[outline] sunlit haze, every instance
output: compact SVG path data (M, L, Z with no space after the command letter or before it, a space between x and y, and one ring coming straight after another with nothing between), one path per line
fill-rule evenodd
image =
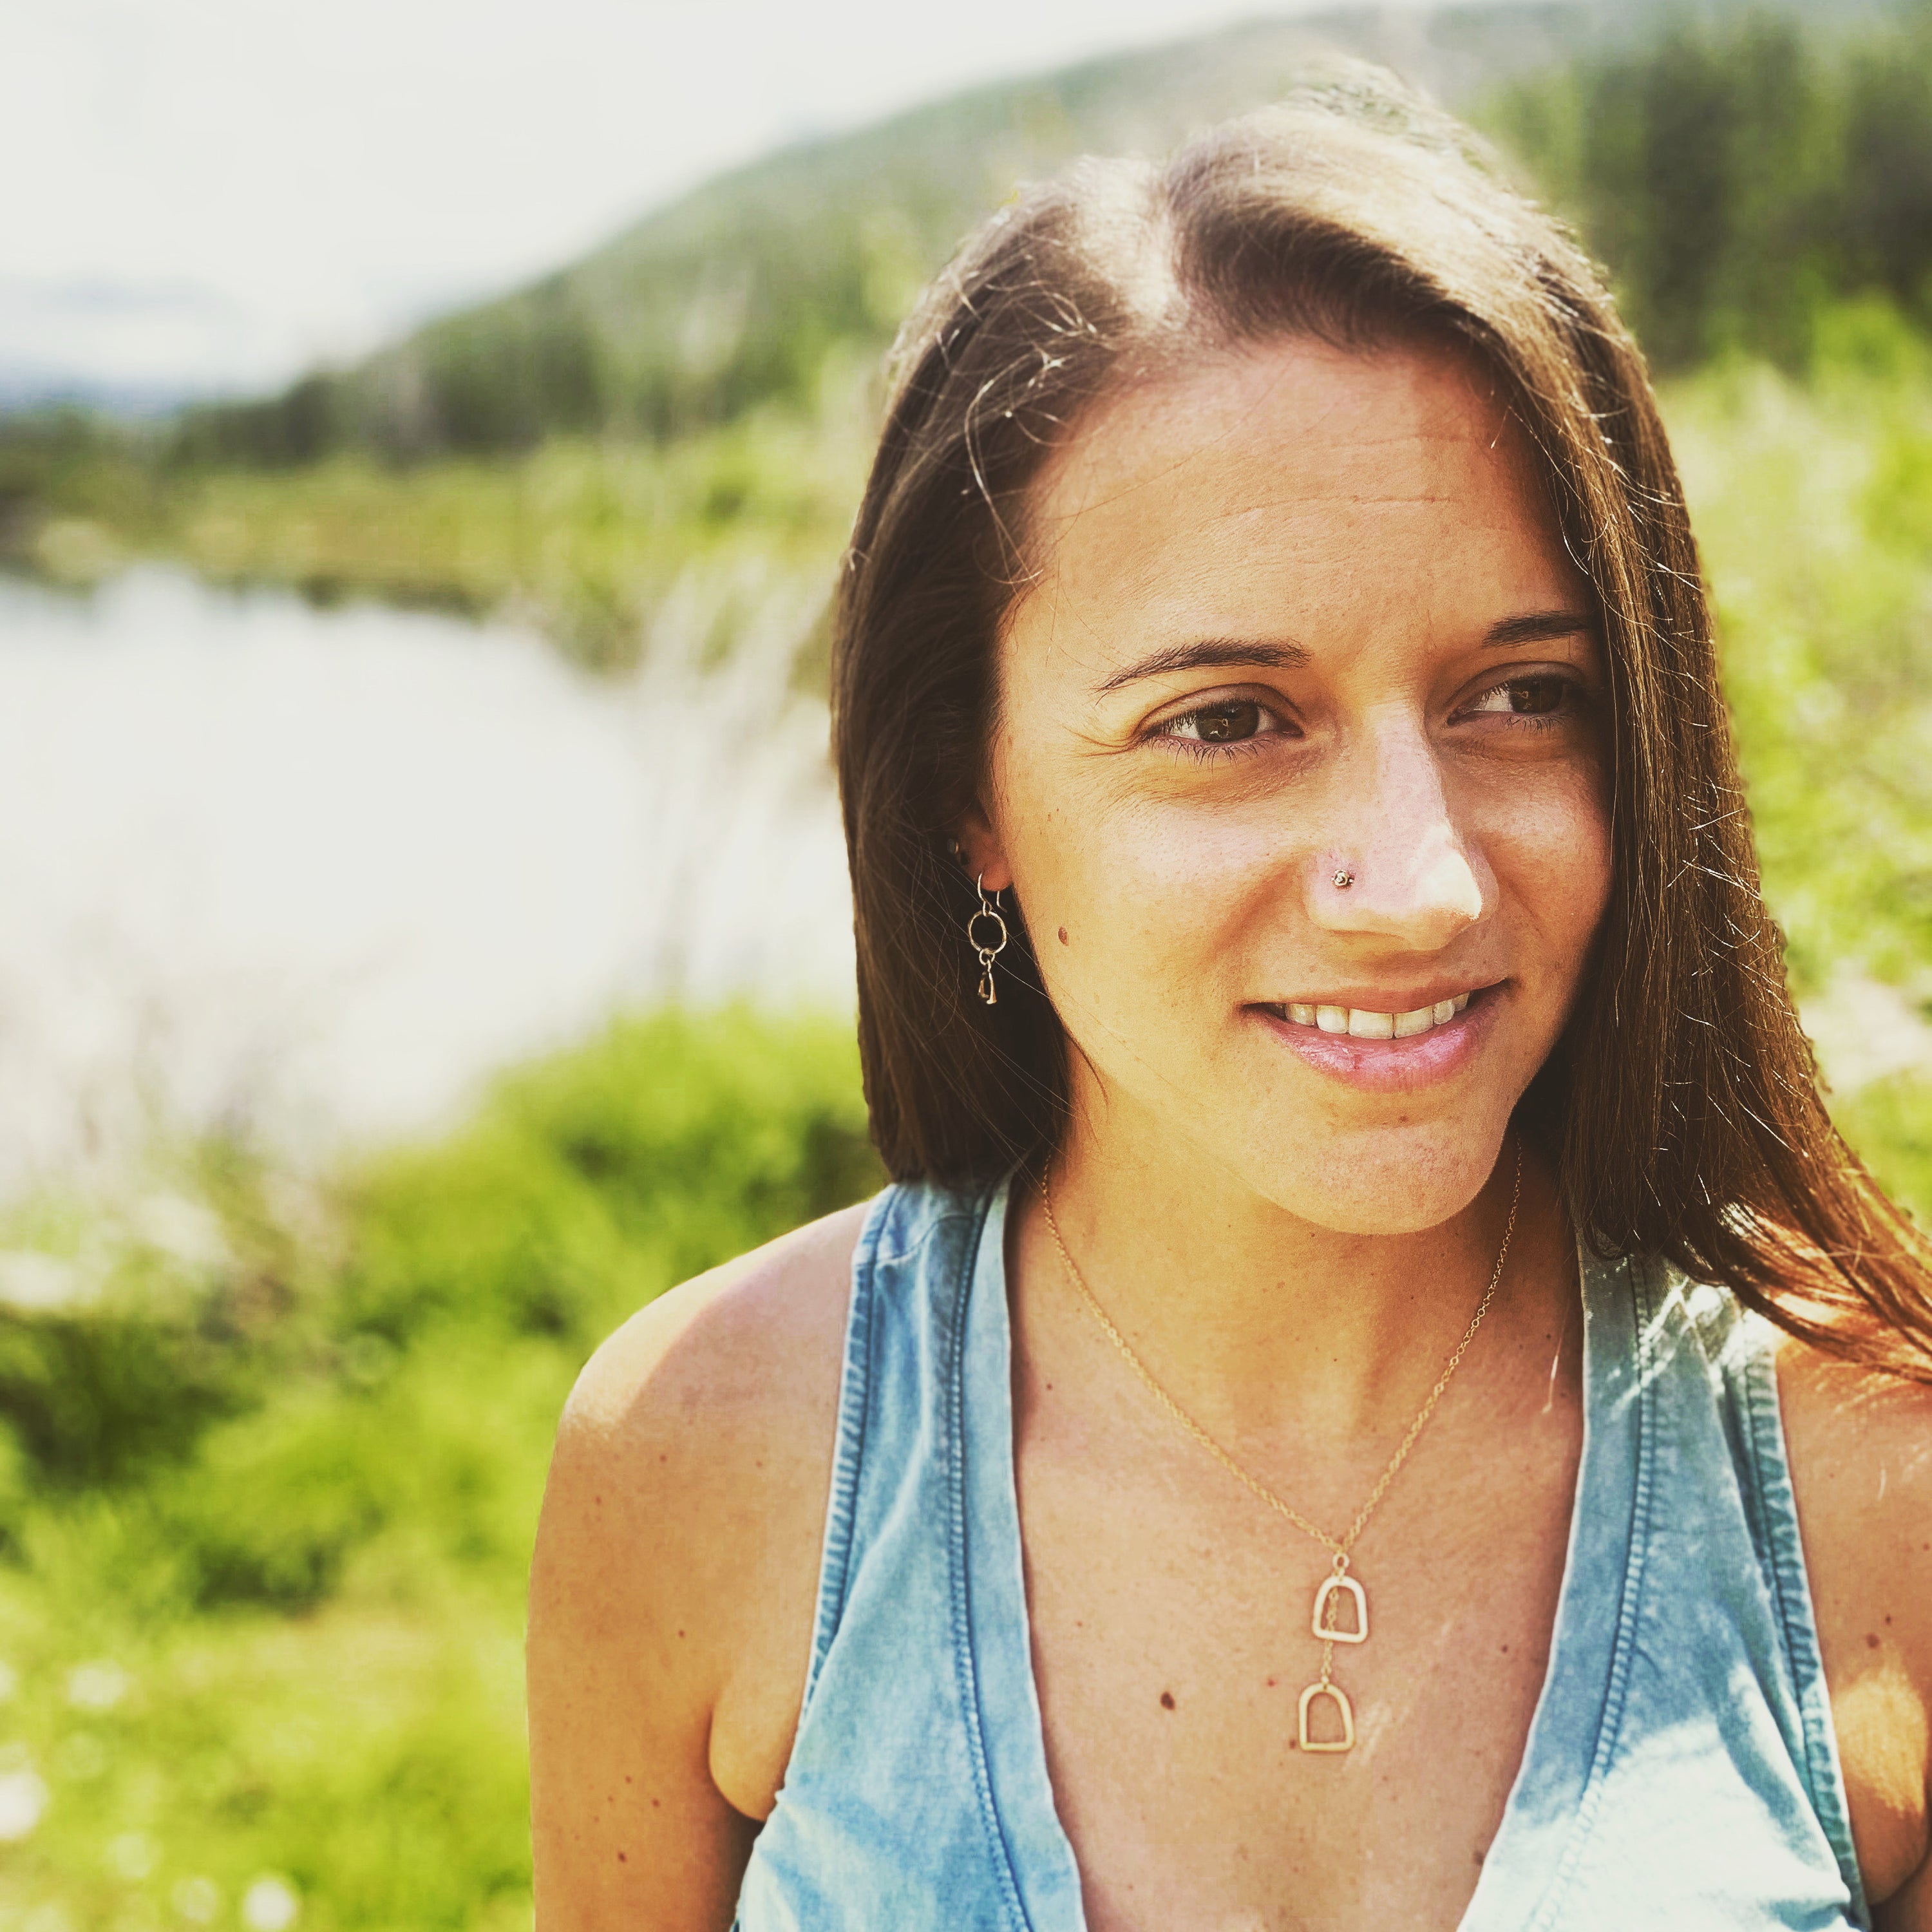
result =
M805 8L763 0L340 0L322 8L280 0L6 0L0 7L0 168L16 189L0 212L0 402L74 389L134 399L269 386L314 361L346 358L410 321L566 261L686 184L789 138L850 126L970 83L1217 26L1258 10L1236 0L978 0L970 8L880 4L868 0Z

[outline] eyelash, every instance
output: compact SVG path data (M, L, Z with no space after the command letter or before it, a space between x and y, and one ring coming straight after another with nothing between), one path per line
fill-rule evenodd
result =
M1202 764L1256 754L1268 738L1286 735L1280 730L1261 733L1247 739L1223 742L1178 736L1174 728L1238 704L1250 704L1279 724L1286 722L1282 714L1256 699L1235 699L1202 705L1196 710L1162 721L1150 730L1149 737L1164 742ZM1565 702L1559 710L1547 714L1501 712L1512 729L1546 732L1569 722L1575 710L1587 701L1588 693L1580 678L1554 668L1504 677L1475 694L1462 709L1465 712L1512 686L1552 681L1563 686Z
M1215 743L1196 739L1178 738L1162 731L1156 734L1197 764L1205 764L1254 754L1254 748L1261 740L1253 739L1230 743Z
M1514 729L1547 731L1568 722L1588 702L1589 693L1580 678L1555 668L1503 678L1474 695L1466 710L1512 686L1552 682L1562 687L1564 703L1558 710L1546 714L1500 713Z
M1278 726L1288 722L1281 713L1256 698L1235 698L1204 704L1191 711L1165 720L1152 728L1150 736L1162 741L1202 764L1256 754L1268 739L1287 734L1278 730L1257 734L1252 737L1226 742L1178 736L1174 728L1215 712L1231 710L1242 705L1252 705Z

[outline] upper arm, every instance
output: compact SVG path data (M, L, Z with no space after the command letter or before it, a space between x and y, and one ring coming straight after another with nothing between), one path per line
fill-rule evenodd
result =
M604 1344L578 1381L560 1430L533 1557L527 1654L537 1916L543 1931L711 1932L729 1924L757 1822L782 1772L802 1690L830 1465L850 1265L862 1210L849 1210L659 1298Z
M1932 1868L1922 1864L1917 1873L1893 1896L1874 1910L1875 1932L1932 1932Z
M1785 1345L1779 1370L1786 1438L1822 1656L1859 1859L1882 1932L1932 1932L1932 1804L1928 1801L1932 1778L1932 1390L1832 1361L1797 1343Z

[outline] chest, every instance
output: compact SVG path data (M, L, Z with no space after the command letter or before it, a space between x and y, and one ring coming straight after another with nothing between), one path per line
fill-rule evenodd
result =
M1324 1648L1312 1630L1316 1598L1331 1563L1322 1546L1260 1503L1184 1440L1128 1458L1057 1436L1049 1422L1021 1435L1018 1473L1034 1672L1056 1806L1081 1868L1091 1932L1388 1923L1450 1928L1461 1918L1498 1826L1544 1682L1562 1577L1581 1433L1574 1405L1540 1418L1508 1472L1471 1461L1447 1436L1378 1510L1354 1558L1370 1617L1366 1641L1334 1646L1330 1674L1351 1707L1355 1744L1345 1753L1301 1748L1301 1696L1322 1676ZM1338 1706L1318 1692L1309 1708L1312 1742L1339 1737ZM1332 1621L1353 1628L1352 1603L1338 1605Z
M1075 1384L1048 1350L1012 1350L991 1263L935 1352L907 1294L873 1306L862 1374L847 1377L817 1606L812 1695L772 1724L772 1785L740 1808L766 1817L744 1876L741 1932L836 1924L946 1927L951 1932L1292 1928L1374 1924L1492 1932L1649 1926L1822 1928L1864 1922L1764 1358L1693 1330L1661 1270L1626 1263L1585 1279L1580 1371L1511 1378L1502 1348L1470 1365L1354 1550L1370 1607L1370 1640L1335 1663L1358 1716L1353 1752L1310 1756L1295 1748L1289 1700L1320 1667L1307 1618L1324 1561L1159 1414L1136 1436L1132 1400ZM1387 1445L1346 1467L1331 1444L1313 1438L1250 1460L1320 1522L1343 1522L1372 1486Z

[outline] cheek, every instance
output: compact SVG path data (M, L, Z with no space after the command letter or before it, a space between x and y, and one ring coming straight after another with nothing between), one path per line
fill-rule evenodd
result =
M1227 970L1238 953L1239 934L1271 903L1269 842L1208 817L1096 797L1076 802L1062 800L1051 816L1015 812L1015 862L1031 928L1043 938L1042 970L1070 992L1078 988L1115 1010L1154 1004L1162 1012L1174 1012L1177 994Z
M1123 796L1103 760L1073 770L1014 757L999 802L1008 851L1043 984L1072 1034L1095 1064L1111 1064L1110 1039L1132 1039L1142 1052L1197 1022L1204 996L1216 1006L1231 997L1252 922L1267 916L1269 868L1254 836L1207 814Z
M1593 774L1579 773L1508 816L1488 841L1491 863L1522 918L1540 939L1544 970L1552 979L1568 986L1580 976L1592 943L1608 905L1612 884L1612 856L1609 805Z

